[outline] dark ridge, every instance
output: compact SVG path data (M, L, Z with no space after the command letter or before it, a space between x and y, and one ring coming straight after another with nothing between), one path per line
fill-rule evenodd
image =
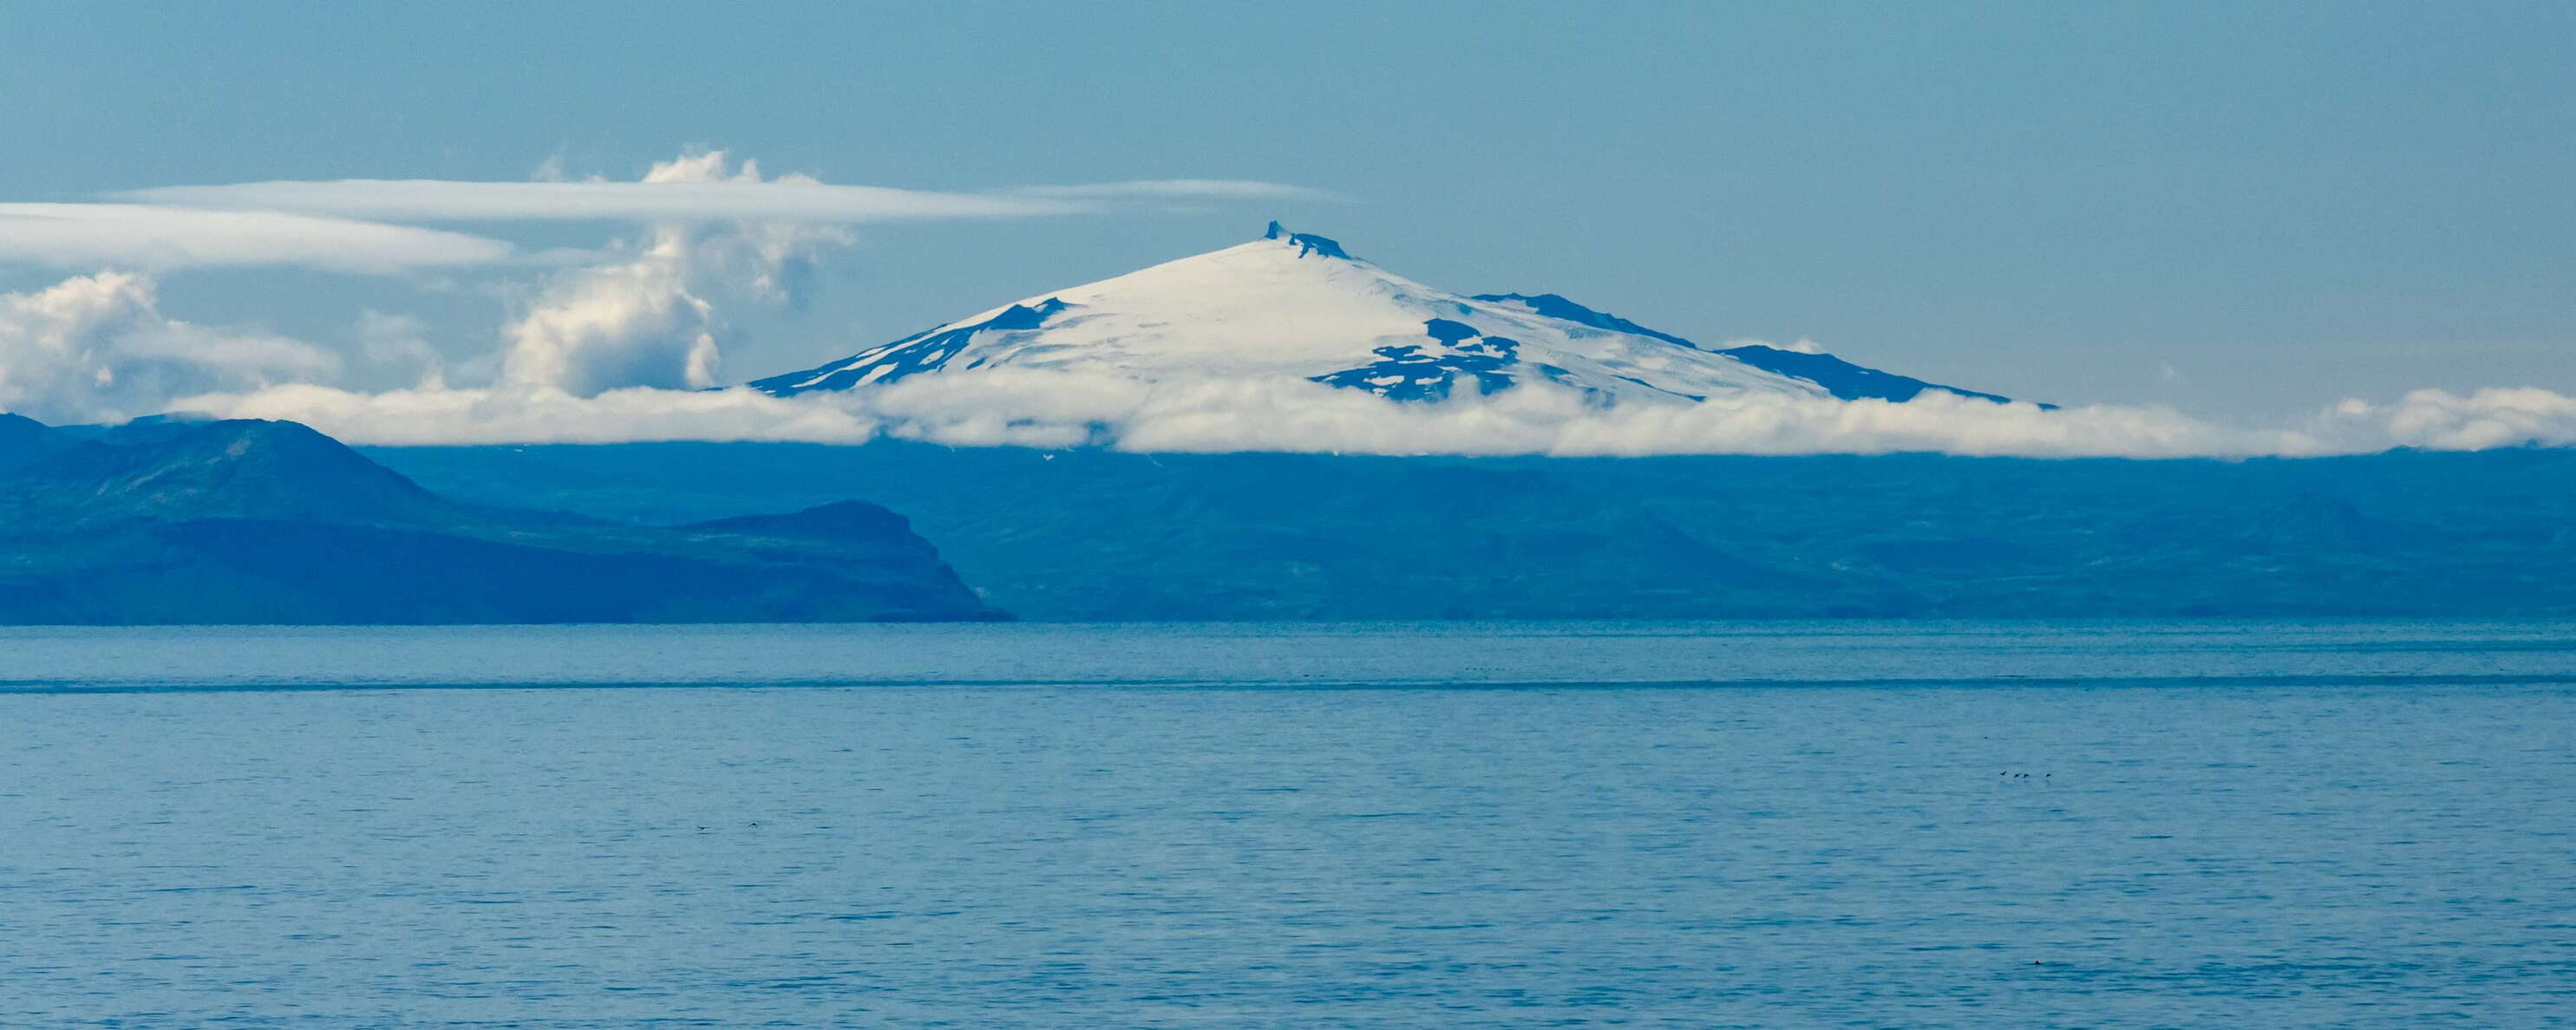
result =
M68 444L67 440L49 427L32 419L13 414L0 413L0 473L35 461Z
M2011 403L2010 399L2002 396L1932 383L1850 363L1832 355L1791 351L1764 345L1749 345L1715 351L1758 368L1816 383L1843 400L1878 399L1899 402L1910 400L1927 390L1938 390L1997 403ZM2056 405L2040 404L2043 409L2054 409Z
M1308 233L1297 233L1289 236L1288 240L1299 247L1299 255L1301 259L1309 255L1349 260L1350 256L1337 241L1319 235Z
M1600 328L1658 339L1695 349L1707 350L1690 340L1645 327L1620 317L1588 308L1557 294L1524 295L1516 293L1475 295L1473 300L1502 303L1516 303L1540 315Z

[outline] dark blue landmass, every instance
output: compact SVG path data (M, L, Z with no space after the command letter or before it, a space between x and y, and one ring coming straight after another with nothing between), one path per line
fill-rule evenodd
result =
M1141 455L1092 450L960 449L882 441L864 446L657 443L608 446L369 449L368 455L453 497L559 508L622 521L685 522L860 496L904 514L990 603L1029 619L1248 619L2363 616L2576 616L2576 449L2536 449L2233 461L2054 460L1897 455L1872 457L1414 458L1281 454Z
M1004 616L978 599L903 518L871 504L834 500L800 512L664 527L526 509L516 499L471 505L450 501L310 428L288 422L149 420L111 428L53 429L16 416L0 416L0 624L733 622L993 619Z
M0 416L0 623L327 623L860 621L894 619L1297 619L2353 616L2576 616L2576 450L2543 448L2239 461L2053 460L1939 457L1396 458L1299 454L1141 455L1098 450L955 449L900 441L853 447L763 443L351 449L291 422L153 420L112 428L57 429Z

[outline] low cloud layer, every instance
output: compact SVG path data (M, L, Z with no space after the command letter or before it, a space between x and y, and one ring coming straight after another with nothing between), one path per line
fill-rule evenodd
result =
M289 385L241 394L216 394L182 399L171 405L177 411L221 417L276 419L302 422L351 443L397 445L547 443L607 443L672 440L861 443L878 436L887 426L854 406L777 398L747 390L697 391L626 388L584 397L546 386L508 386L474 389L411 389L366 393L313 385Z
M2395 403L2386 405L2348 399L2318 415L2310 431L2337 451L2370 451L2393 447L2412 447L2430 450L2480 450L2504 447L2576 445L2576 399L2543 388L2487 388L2463 395L2435 389L2412 391Z
M586 398L548 387L362 393L301 386L187 398L180 407L214 415L301 420L352 442L387 444L595 443L644 440L778 440L849 444L884 437L962 446L1106 447L1145 452L1283 451L1397 455L1423 454L1605 456L1926 452L1986 456L2174 458L2331 455L2410 447L2441 450L2576 444L2576 399L2543 390L2419 391L2385 406L2347 401L2290 427L2228 427L2160 408L2096 406L2048 410L1929 393L1905 403L1766 396L1691 405L1588 406L1572 392L1536 383L1492 396L1412 404L1297 380L1214 380L1157 384L1060 372L1012 371L916 378L874 391L775 398L749 391L614 390Z

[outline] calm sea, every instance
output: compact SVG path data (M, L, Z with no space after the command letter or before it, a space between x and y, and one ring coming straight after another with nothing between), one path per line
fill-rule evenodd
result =
M2576 1019L2576 624L1946 624L0 629L0 1025L1273 1027L1790 1026L2557 1026Z

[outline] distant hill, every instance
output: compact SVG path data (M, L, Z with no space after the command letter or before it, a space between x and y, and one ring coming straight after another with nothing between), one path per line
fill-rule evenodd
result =
M324 435L298 423L254 420L198 421L147 420L90 433L53 432L54 443L9 474L14 496L0 500L0 510L16 509L26 518L65 526L129 520L269 519L433 528L475 516Z
M1003 616L977 599L900 516L868 504L841 501L799 514L665 527L625 525L515 508L455 504L310 428L287 422L151 420L104 430L56 430L21 418L0 415L0 624L825 621L991 619Z
M2576 615L2576 453L2547 449L2238 461L2029 460L1940 457L1405 458L1283 454L1194 455L942 447L882 441L864 446L721 444L375 449L367 453L453 497L535 502L621 520L703 519L860 493L904 512L994 604L1033 619L1789 618L1835 616L2070 617L2236 615Z

